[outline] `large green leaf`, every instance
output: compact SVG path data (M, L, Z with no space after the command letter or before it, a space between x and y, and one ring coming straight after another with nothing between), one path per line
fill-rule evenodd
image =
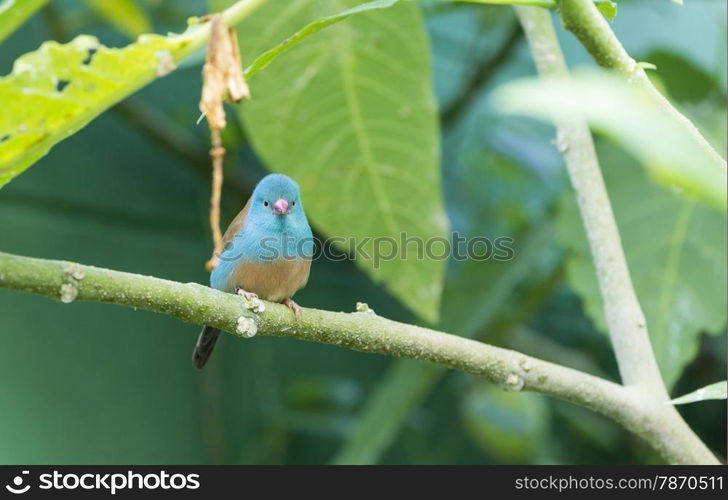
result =
M208 24L195 24L180 35L163 36L148 34L140 36L137 41L119 49L106 48L94 37L83 35L64 45L51 41L43 43L40 48L17 59L10 74L0 79L0 102L2 106L0 117L0 188L47 153L57 143L73 134L111 106L152 81L172 71L178 62L201 47L208 40L209 28ZM225 15L227 21L238 21L246 16L260 4L260 0L239 0Z
M290 49L307 38L332 25L342 21L355 14L372 10L389 8L401 0L375 0L364 4L357 5L351 8L335 14L319 18L309 23L292 35L284 40L274 47L266 51L258 56L245 71L245 77L249 78L259 71L265 68L282 53Z
M289 174L299 181L311 221L327 235L351 238L364 245L356 249L357 265L420 316L431 321L437 320L445 262L440 260L395 257L376 266L373 257L374 244L366 238L390 238L399 250L401 233L424 239L447 236L447 217L444 210L440 184L438 119L430 72L429 46L418 4L403 1L385 11L362 12L319 33L284 54L251 81L252 99L239 108L256 152L272 170ZM295 2L270 2L256 12L239 32L243 60L258 56L315 20L325 18L360 3L352 0L326 2L302 0ZM382 249L391 247L389 242L383 242Z
M0 0L0 43L6 39L11 34L39 9L46 4L49 0Z
M574 113L585 118L592 125L610 136L639 158L653 178L664 185L679 189L725 212L727 204L726 191L726 163L705 143L698 139L696 134L687 134L685 124L673 114L667 111L654 96L618 77L603 73L581 72L569 80L555 80L545 81L535 78L519 80L504 85L494 93L494 103L505 111L521 113L548 120L554 116Z
M148 34L123 49L110 49L105 47L94 37L82 35L63 45L53 41L45 42L37 51L21 56L15 63L11 74L0 79L0 100L3 104L3 112L0 116L0 187L8 182L48 152L52 146L76 132L103 111L144 85L167 71L168 64L173 64L173 54L178 54L190 42L184 37L165 37Z
M726 320L725 304L726 300L726 236L725 219L715 211L654 185L634 163L632 159L604 147L600 152L600 159L635 289L646 317L651 341L666 384L670 387L697 353L700 332L717 333L724 328ZM596 275L574 197L565 198L558 216L559 240L570 251L567 266L570 282L583 298L585 308L601 330L606 331Z

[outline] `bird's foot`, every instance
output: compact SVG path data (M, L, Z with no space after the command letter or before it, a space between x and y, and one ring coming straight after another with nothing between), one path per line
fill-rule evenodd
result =
M235 293L243 298L245 308L251 310L252 312L259 313L263 312L265 309L265 305L259 298L256 293L248 292L240 288L236 287Z
M284 305L290 309L291 309L295 316L296 320L300 320L301 316L301 307L295 302L292 299L288 298L281 303Z

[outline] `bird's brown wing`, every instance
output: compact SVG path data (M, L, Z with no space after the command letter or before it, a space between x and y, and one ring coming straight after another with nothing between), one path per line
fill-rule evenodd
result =
M250 207L251 199L249 199L241 211L237 215L230 224L225 232L223 236L223 247L225 247L232 242L235 236L238 232L243 226L248 212Z

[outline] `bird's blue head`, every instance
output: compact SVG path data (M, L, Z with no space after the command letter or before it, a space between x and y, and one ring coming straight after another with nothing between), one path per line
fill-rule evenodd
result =
M266 225L285 226L294 226L301 223L307 223L300 197L300 191L297 183L287 176L282 174L270 174L263 178L256 187L252 195L249 215L253 217L256 222Z

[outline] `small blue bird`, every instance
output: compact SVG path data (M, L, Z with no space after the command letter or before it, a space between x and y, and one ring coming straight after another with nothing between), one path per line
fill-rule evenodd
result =
M259 298L284 304L292 310L296 319L300 319L301 309L291 298L297 291L305 286L308 280L313 252L313 237L301 202L299 187L290 177L280 174L270 174L262 179L241 211L230 224L223 237L225 248L219 258L218 266L211 273L210 283L213 288L242 296L249 302ZM202 330L193 354L193 364L202 369L211 354L220 333L219 329L207 326Z

